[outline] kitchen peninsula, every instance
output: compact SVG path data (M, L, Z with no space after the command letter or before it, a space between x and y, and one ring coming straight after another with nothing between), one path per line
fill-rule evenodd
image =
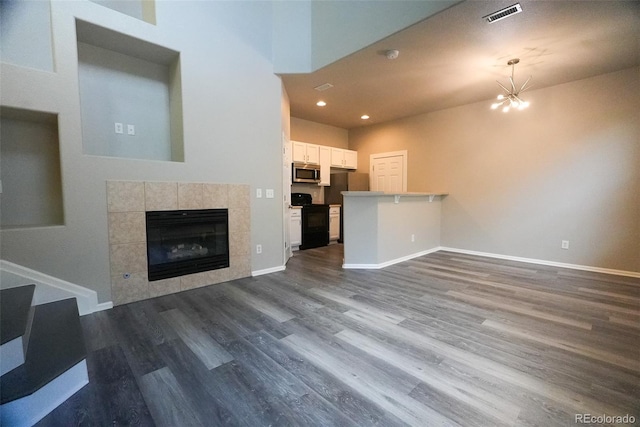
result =
M366 191L344 191L343 195L344 245L344 261L343 268L364 269L374 269L381 268L435 251L440 246L441 212L441 201L448 193L390 193Z

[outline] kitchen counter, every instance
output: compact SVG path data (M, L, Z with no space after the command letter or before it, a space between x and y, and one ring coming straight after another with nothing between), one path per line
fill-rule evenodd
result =
M443 192L405 193L392 193L365 191L345 191L343 207L344 235L344 268L378 269L439 250L440 242L441 201L448 194Z
M419 197L424 197L433 198L437 196L442 197L447 196L449 193L439 192L407 192L391 193L387 192L367 191L345 191L341 193L343 196L356 197Z

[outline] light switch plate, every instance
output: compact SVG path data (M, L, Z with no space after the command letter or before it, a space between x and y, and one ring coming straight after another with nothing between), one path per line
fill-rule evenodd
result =
M266 189L266 198L274 198L274 189Z
M258 188L257 190L256 188L256 198L262 198L262 189Z
M135 125L131 124L128 124L127 127L127 134L130 135L135 135Z

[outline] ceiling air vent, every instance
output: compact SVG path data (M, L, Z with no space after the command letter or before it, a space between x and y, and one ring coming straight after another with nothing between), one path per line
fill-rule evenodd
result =
M324 91L333 87L333 85L329 83L324 83L326 84L323 84L314 88L316 90L320 92Z
M490 14L483 17L483 19L486 19L488 23L492 23L501 20L518 13L522 12L522 8L520 4L516 2L516 4L510 6Z

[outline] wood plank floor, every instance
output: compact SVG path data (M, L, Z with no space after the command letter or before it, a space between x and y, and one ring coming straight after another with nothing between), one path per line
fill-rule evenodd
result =
M640 421L640 280L445 252L438 252L380 270L341 270L342 245L333 246L297 252L283 272L220 284L127 305L81 317L88 348L89 384L40 422L39 426L106 425L210 426L216 425L259 426L441 426L575 426L575 414L621 416L628 414Z

